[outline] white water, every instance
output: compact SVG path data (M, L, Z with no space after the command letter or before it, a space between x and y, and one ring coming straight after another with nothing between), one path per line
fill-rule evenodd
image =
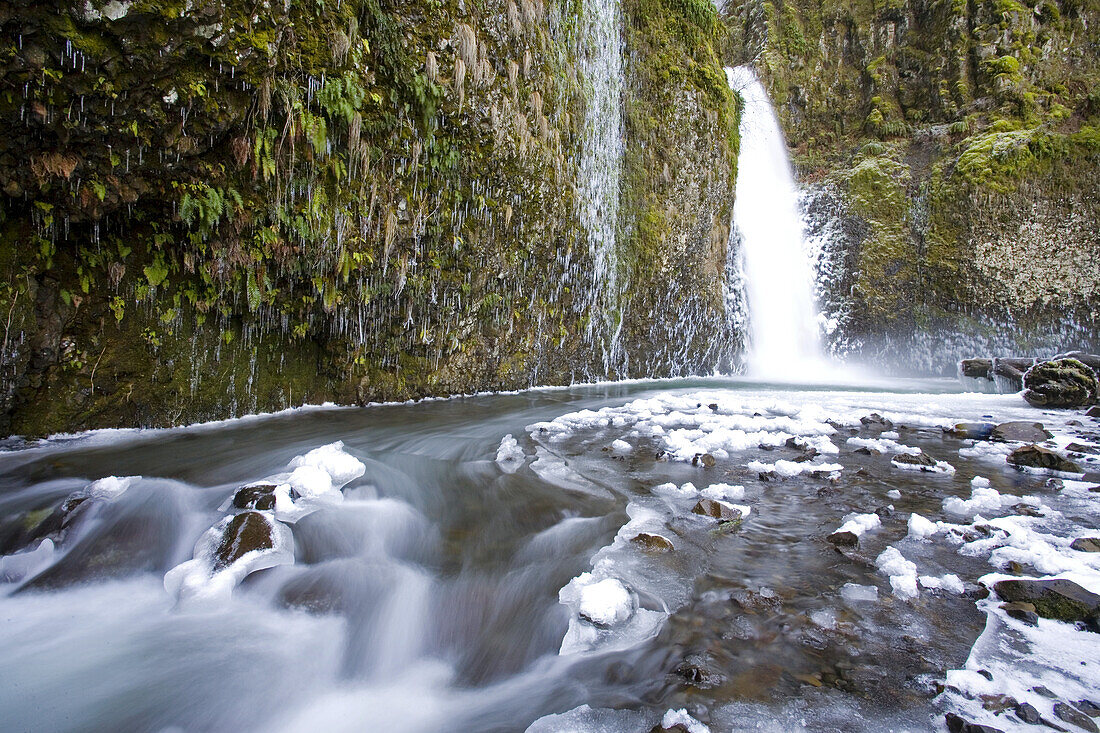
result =
M619 286L617 274L617 229L622 161L624 152L622 118L623 56L620 36L621 18L619 0L592 0L585 3L581 30L580 69L587 93L584 127L584 143L579 164L578 188L579 216L587 235L589 252L594 264L587 305L591 316L588 335L594 345L602 345L605 375L614 367L621 319L618 314Z
M747 364L749 373L784 380L807 376L808 367L822 365L823 361L816 309L813 294L813 276L805 239L797 189L782 132L766 91L750 66L726 69L729 85L744 99L744 109L740 125L741 145L738 163L734 224L741 237L741 253L749 315L750 343Z

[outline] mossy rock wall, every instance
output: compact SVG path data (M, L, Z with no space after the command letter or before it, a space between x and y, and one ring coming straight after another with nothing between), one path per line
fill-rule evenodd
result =
M1100 4L1075 0L889 1L882 3L782 1L732 4L726 12L737 36L731 61L755 59L775 100L802 180L808 184L812 229L833 228L822 255L822 298L827 315L834 319L833 347L884 363L906 364L924 371L953 371L955 358L988 349L1021 354L1072 348L1095 348L1100 342L1098 227L1100 223L1100 58Z
M232 0L195 2L23 0L0 7L0 125L0 305L5 313L0 429L26 435L104 426L175 424L325 400L351 403L565 382L584 378L709 370L728 355L712 343L731 344L722 304L724 236L733 197L737 113L717 62L727 36L710 3L625 3L623 29L628 124L619 239L621 352L611 375L586 326L596 316L584 308L591 264L577 216L577 163L583 140L586 82L576 63L585 4L536 0L363 0L291 2L260 7ZM658 178L640 174L658 155L676 168ZM690 302L690 332L669 323ZM638 127L632 110L664 104Z

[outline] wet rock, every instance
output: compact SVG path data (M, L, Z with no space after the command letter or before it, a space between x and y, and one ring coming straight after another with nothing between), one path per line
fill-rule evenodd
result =
M215 553L214 570L222 570L251 551L274 548L274 540L270 523L265 516L255 511L247 511L234 517L224 531L222 540Z
M858 536L852 532L847 531L835 532L828 536L828 541L838 547L853 547L858 546Z
M970 722L953 713L947 713L945 716L945 722L950 733L1004 733L1002 729Z
M1094 404L1100 394L1100 388L1095 371L1077 359L1058 359L1037 364L1029 369L1024 375L1023 384L1025 388L1024 397L1030 404L1037 407L1058 408L1075 408Z
M774 590L764 587L757 592L746 588L734 590L730 595L730 600L745 612L754 614L764 612L772 612L781 608L782 600Z
M1090 717L1100 717L1100 705L1086 699L1076 701L1075 705L1076 707Z
M1013 506L1012 509L1017 515L1034 517L1038 517L1042 516L1041 510L1029 504L1020 503Z
M1039 695L1048 699L1057 699L1058 695L1049 689L1041 685L1030 688L1030 691L1034 692Z
M973 358L959 361L959 372L961 376L972 378L992 378L993 360L988 358Z
M1070 546L1074 550L1082 552L1089 552L1091 553L1100 552L1100 538L1094 537L1083 537L1074 539Z
M979 696L982 702L983 709L999 714L1008 709L1015 708L1019 703L1013 698L1004 694L984 694Z
M1041 422L1012 421L995 425L990 432L990 440L1002 442L1023 442L1032 443L1041 442L1052 437L1052 433L1047 432Z
M656 553L664 553L672 551L674 547L671 541L664 536L647 533L640 533L631 539L631 542L647 552Z
M1086 416L1096 418L1100 418L1100 406L1095 406L1088 409L1085 413Z
M1064 721L1078 727L1091 733L1100 733L1100 727L1089 717L1069 704L1061 702L1056 702L1053 707L1054 715Z
M853 451L854 453L862 455L870 456L875 454L867 447L860 447Z
M715 467L716 463L716 460L714 456L708 453L703 454L696 454L692 460L692 465L696 466L701 465L707 468Z
M893 423L889 420L877 413L872 413L860 419L861 424L867 429L883 431L887 431L893 429Z
M1080 454L1095 455L1100 455L1100 447L1082 444L1074 442L1066 445L1065 448L1068 451Z
M1017 717L1022 721L1029 724L1035 725L1040 723L1041 716L1037 709L1028 703L1021 703L1016 706L1014 711Z
M271 484L258 484L242 487L234 496L232 504L236 509L254 509L264 511L272 510L275 506L275 493L276 486Z
M1049 488L1056 491L1060 491L1064 489L1064 483L1061 479L1055 478L1051 478L1046 481L1045 485Z
M883 519L885 519L893 516L894 512L892 505L890 506L885 506L879 507L874 510L874 514L878 516Z
M722 502L706 498L699 500L692 510L692 513L716 519L723 522L732 521L738 521L742 519L742 512L736 508Z
M1038 617L1033 604L1025 602L1012 602L1003 604L999 607L1005 611L1008 616L1032 626L1037 626Z
M921 467L921 470L934 468L936 465L936 460L922 451L916 454L908 453L901 453L896 455L891 458L892 462L900 465Z
M710 403L708 406L709 409L715 412L717 412L719 408L717 403Z
M1100 596L1090 592L1073 582L1065 579L1033 580L1014 579L1001 581L995 584L993 589L1002 600L1009 602L1025 602L1033 605L1037 614L1045 618L1069 622L1094 621L1100 612Z
M1054 452L1039 445L1031 444L1015 449L1006 459L1008 463L1017 466L1043 469L1068 473L1080 473L1080 468L1074 463Z
M978 422L965 422L957 424L953 427L944 431L957 438L968 439L985 440L989 439L997 426L992 423Z

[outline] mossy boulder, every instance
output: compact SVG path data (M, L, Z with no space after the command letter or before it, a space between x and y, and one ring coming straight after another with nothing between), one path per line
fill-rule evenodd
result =
M1030 404L1037 407L1077 408L1095 404L1100 393L1100 383L1094 370L1077 359L1068 358L1042 362L1030 368L1023 377L1024 397Z
M1025 602L1034 605L1036 612L1040 617L1068 622L1083 622L1095 624L1100 620L1100 595L1094 594L1071 581L1063 579L1041 580L1021 580L998 581L992 589L1003 600L1009 602Z

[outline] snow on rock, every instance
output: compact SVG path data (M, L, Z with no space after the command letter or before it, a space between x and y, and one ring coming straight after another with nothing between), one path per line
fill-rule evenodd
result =
M123 494L132 486L134 482L140 480L142 476L128 476L124 477L108 476L92 482L84 489L77 494L81 496L102 501L113 501Z
M875 453L882 454L889 452L896 453L919 453L921 449L904 445L887 437L873 438L855 437L847 438L846 444L855 448L865 448Z
M738 485L732 485L724 483L718 483L710 485L698 493L707 498L722 501L734 501L743 499L745 492L744 486Z
M305 454L295 458L289 463L289 468L294 469L307 466L322 470L330 476L332 484L339 488L364 475L366 469L364 464L356 458L345 452L343 441L337 441L312 450Z
M654 493L674 498L691 498L697 496L699 493L698 489L693 484L689 482L679 486L674 483L668 482L654 487L652 490Z
M882 552L874 562L882 573L888 575L893 593L900 598L907 599L915 598L918 594L916 564L906 559L896 548L891 546Z
M513 435L509 434L503 437L497 450L495 460L501 469L509 473L515 472L525 460L526 456L517 439Z
M902 496L901 492L897 489L893 489L888 491L886 495L889 498L893 500L899 500Z
M625 440L617 439L610 444L610 451L613 457L624 457L630 455L633 451L633 446Z
M944 500L943 507L945 512L961 516L974 516L980 512L991 513L1000 511L1003 505L1018 501L1017 497L1003 497L997 490L971 482L973 487L970 499L964 500L954 497L950 497Z
M844 517L844 522L834 533L850 532L858 537L862 536L866 532L881 526L881 519L877 514L873 513L862 514L852 513Z

